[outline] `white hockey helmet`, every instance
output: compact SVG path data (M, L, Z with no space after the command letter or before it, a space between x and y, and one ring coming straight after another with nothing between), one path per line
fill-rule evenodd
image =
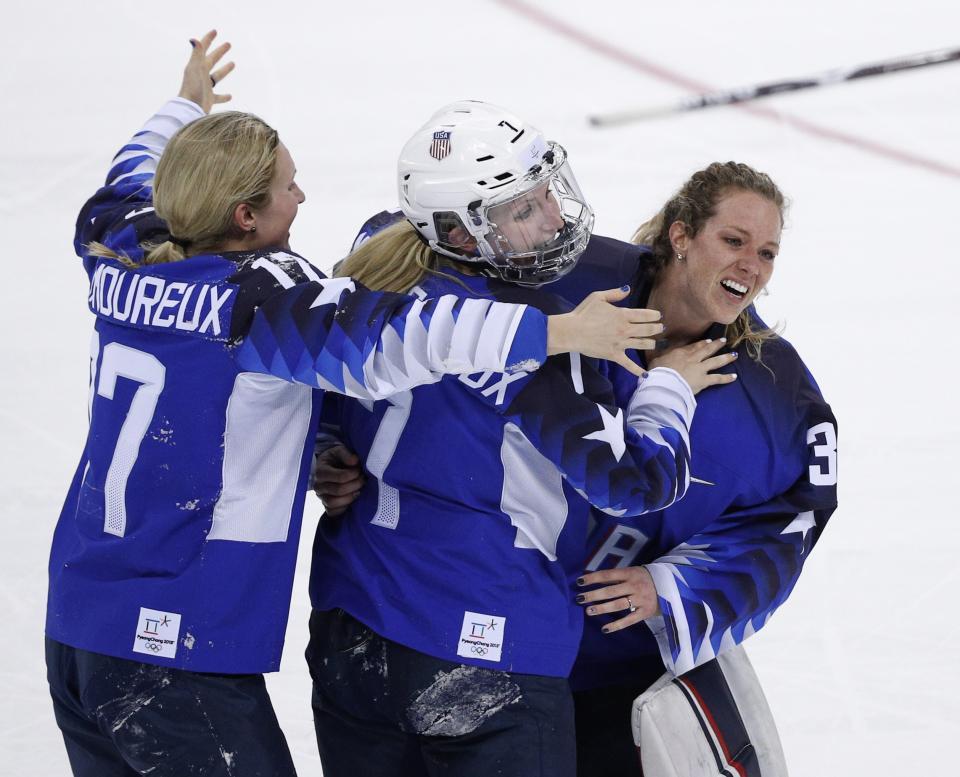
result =
M460 101L441 108L404 146L398 164L399 201L405 216L435 251L461 261L486 263L506 281L535 287L557 279L571 270L586 247L595 218L573 175L563 146L546 140L540 131L499 106L477 101Z

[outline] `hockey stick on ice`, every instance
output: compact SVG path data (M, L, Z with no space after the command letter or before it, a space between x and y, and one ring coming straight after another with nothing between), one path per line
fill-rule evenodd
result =
M687 99L673 105L590 116L589 121L592 126L601 127L615 126L642 120L718 106L741 103L786 92L803 90L848 81L934 65L960 60L960 47L917 54L852 68L838 68L808 77L774 82L709 93Z

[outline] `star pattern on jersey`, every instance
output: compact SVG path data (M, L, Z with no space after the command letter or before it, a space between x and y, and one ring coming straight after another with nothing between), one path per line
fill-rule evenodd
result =
M715 563L716 560L705 551L710 548L710 544L692 544L684 542L675 547L674 549L658 558L658 561L674 565L692 565L698 561L709 563Z
M805 549L808 532L817 527L813 511L806 511L798 514L781 532L782 535L793 533L797 533L801 534L801 543Z
M623 431L623 409L617 408L616 414L612 414L602 405L597 404L604 428L583 436L583 440L594 440L604 442L610 446L615 458L619 462L626 450L626 444Z

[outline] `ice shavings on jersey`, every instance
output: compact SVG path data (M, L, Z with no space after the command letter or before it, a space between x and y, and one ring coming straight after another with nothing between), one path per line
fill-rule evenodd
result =
M534 370L538 369L541 363L534 359L525 359L513 364L507 365L504 370L509 373L531 372Z
M160 421L158 428L150 434L151 438L158 442L166 444L176 445L176 441L173 441L174 431L168 418L165 418Z

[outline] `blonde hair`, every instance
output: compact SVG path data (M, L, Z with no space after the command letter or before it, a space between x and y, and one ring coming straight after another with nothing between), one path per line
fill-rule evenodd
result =
M769 176L745 164L730 161L725 163L716 162L695 173L663 207L658 214L638 228L631 239L632 243L650 246L653 260L652 274L654 278L675 259L669 235L670 225L679 221L684 225L687 235L693 239L707 221L713 216L720 201L732 191L740 190L754 193L766 199L778 208L782 227L787 206L786 198ZM730 349L743 344L751 358L760 363L762 346L778 334L775 328L757 326L748 306L726 329L725 333Z
M337 277L350 277L372 290L405 293L422 281L428 274L454 281L467 288L458 278L441 271L442 267L449 266L450 260L432 250L410 223L404 219L375 234L356 249L336 268Z
M269 204L279 142L277 131L253 114L232 111L206 116L188 125L176 133L161 156L153 182L155 211L166 223L173 240L143 246L145 257L142 264L158 264L182 260L187 256L215 249L229 238L238 235L239 231L234 222L234 211L241 202L261 209ZM114 258L128 265L138 264L127 256L120 255L100 243L90 243L89 254Z

